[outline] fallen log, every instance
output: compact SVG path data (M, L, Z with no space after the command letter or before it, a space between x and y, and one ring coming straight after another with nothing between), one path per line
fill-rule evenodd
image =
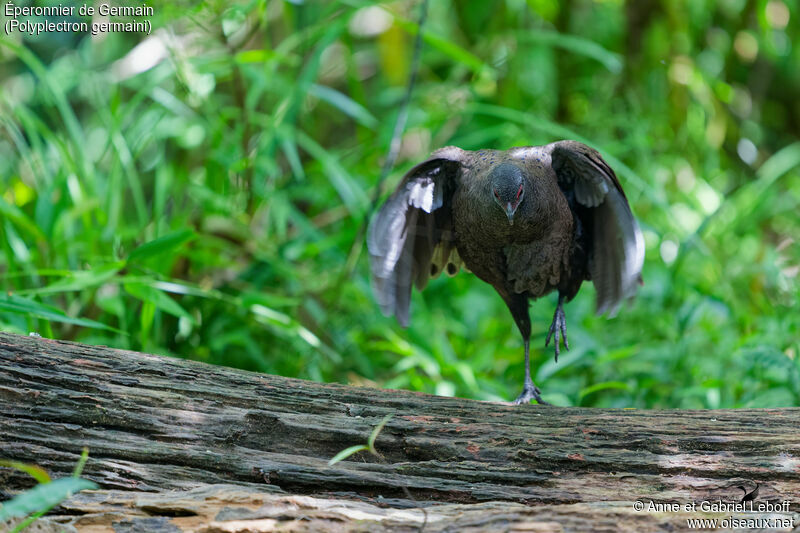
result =
M83 476L98 483L103 490L82 492L64 503L39 525L84 531L290 531L473 530L568 531L573 530L648 531L687 527L688 518L759 518L800 522L800 409L751 409L706 411L602 409L515 406L406 392L326 384L248 372L172 358L39 338L0 334L0 457L37 464L56 477L70 475L85 445L91 452ZM33 485L32 479L14 469L0 468L0 496L6 498ZM360 452L330 467L328 460L347 447L364 444L385 415L393 415L374 441L376 453Z

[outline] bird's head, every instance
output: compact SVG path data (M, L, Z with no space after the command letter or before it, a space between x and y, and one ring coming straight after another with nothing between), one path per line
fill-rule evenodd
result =
M513 220L515 212L522 201L525 193L525 182L522 170L516 165L509 163L502 163L492 169L489 176L491 184L493 196L495 201L506 214L510 225L513 225Z

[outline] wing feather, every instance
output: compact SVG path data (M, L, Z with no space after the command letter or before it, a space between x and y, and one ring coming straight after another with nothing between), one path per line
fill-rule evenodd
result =
M581 143L573 141L562 141L548 145L551 154L552 164L562 189L573 192L575 201L589 209L573 210L577 213L584 213L583 225L589 229L591 236L589 259L589 272L597 291L597 314L609 312L611 316L615 315L622 301L635 295L638 286L641 282L641 273L644 257L644 243L641 232L617 177L597 151Z
M367 236L373 292L385 316L395 315L403 326L408 326L411 289L413 283L420 290L425 287L430 277L434 277L453 263L449 259L455 251L453 240L453 224L451 208L451 198L459 176L463 151L451 147L434 153L434 157L418 165L408 172L396 190L382 206L370 223Z

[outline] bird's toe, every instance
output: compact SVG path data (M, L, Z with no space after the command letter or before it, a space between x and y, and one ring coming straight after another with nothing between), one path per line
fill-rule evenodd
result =
M555 361L558 362L558 357L560 353L560 345L562 340L565 348L569 351L569 346L567 338L566 318L561 302L559 302L553 317L546 340L545 347L549 346L551 338L554 338Z
M552 405L545 401L541 397L541 392L539 388L535 386L525 386L520 394L512 403L515 405L529 404L531 400L536 400L538 404L543 405Z
M562 308L559 314L559 329L561 333L561 337L563 340L564 345L567 350L569 350L569 346L567 336L567 327L565 314Z

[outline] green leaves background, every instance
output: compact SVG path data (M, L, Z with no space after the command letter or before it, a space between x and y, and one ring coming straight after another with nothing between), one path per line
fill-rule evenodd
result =
M173 4L157 7L153 35L111 34L99 37L53 34L34 39L4 38L0 44L0 325L4 330L154 352L291 376L487 399L511 399L522 381L522 346L506 309L492 289L470 275L437 280L414 298L409 330L381 316L370 294L363 244L353 242L366 215L409 74L418 11L416 3L255 1L237 3ZM636 300L612 320L592 315L594 293L589 283L566 309L572 349L555 364L543 343L555 300L547 297L533 304L535 378L551 402L566 405L699 408L796 405L800 396L800 282L800 143L798 5L796 0L658 2L514 0L477 3L456 0L430 3L422 62L397 165L386 182L386 193L412 165L440 146L505 148L573 137L599 148L620 176L646 238L645 284ZM358 259L351 276L347 258Z

